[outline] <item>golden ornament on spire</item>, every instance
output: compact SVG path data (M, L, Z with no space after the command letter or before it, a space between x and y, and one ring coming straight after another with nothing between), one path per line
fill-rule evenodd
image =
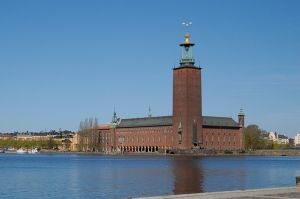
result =
M193 43L189 41L189 38L190 36L187 29L186 31L185 38L186 40L181 44L190 44Z
M186 30L185 38L187 39L181 44L191 44L193 43L189 41L189 38L190 36L188 32L188 26L192 24L192 22L187 23L183 22L182 24L186 26L187 29Z

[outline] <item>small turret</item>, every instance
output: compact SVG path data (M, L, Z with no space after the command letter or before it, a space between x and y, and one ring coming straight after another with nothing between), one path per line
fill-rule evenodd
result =
M114 111L112 119L111 128L116 128L118 125L118 118L117 118L115 110Z

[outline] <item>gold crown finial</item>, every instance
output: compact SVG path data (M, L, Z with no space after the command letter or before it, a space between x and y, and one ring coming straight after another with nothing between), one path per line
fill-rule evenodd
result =
M191 43L189 40L189 36L190 38L188 31L188 26L192 24L192 22L187 23L183 22L182 24L186 26L186 30L185 39L186 39L183 43L183 44L187 44Z

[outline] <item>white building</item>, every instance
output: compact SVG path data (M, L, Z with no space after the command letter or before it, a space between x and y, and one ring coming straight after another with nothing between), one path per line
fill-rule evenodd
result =
M269 140L275 142L277 142L279 144L288 144L289 142L288 137L284 135L277 134L276 132L270 132L268 136L269 136Z
M300 146L300 134L297 134L294 139L294 142L295 146Z

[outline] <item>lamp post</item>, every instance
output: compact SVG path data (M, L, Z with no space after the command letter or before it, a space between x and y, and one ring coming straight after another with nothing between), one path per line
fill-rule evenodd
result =
M166 139L167 131L165 126L164 132L165 138L165 143L164 152L166 155Z

